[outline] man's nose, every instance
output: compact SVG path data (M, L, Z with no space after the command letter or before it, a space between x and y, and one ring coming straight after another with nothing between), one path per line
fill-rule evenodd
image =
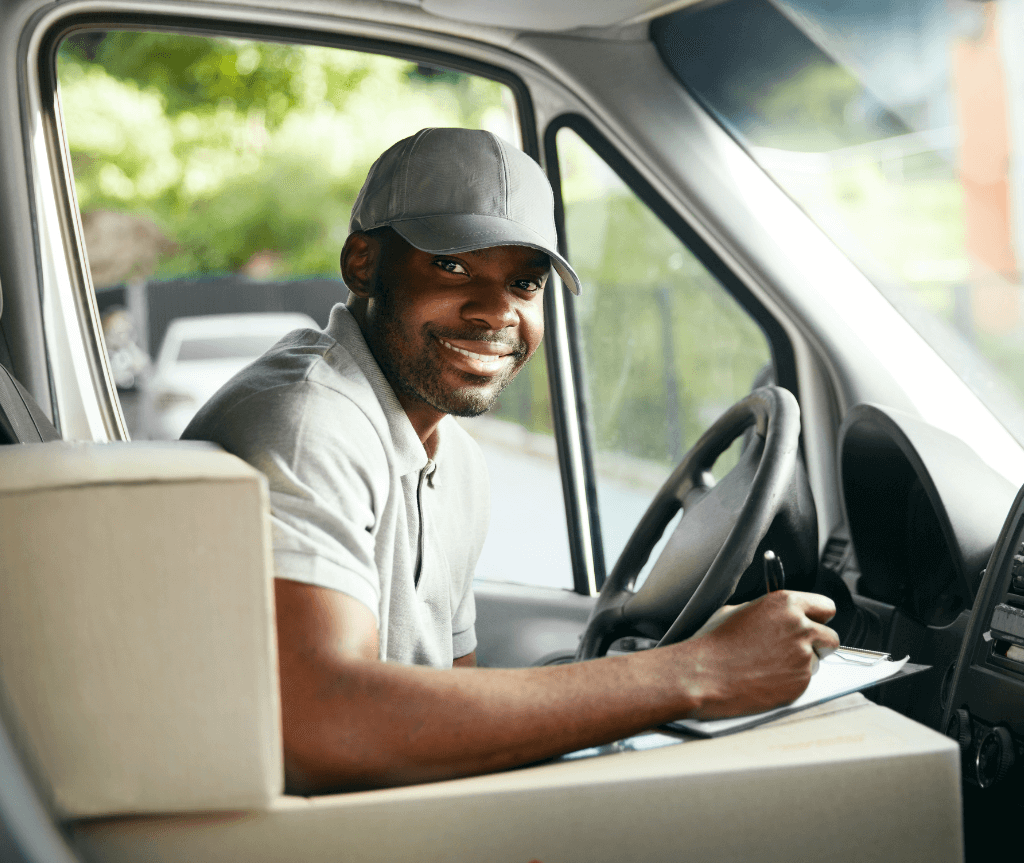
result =
M470 320L478 321L485 324L490 330L499 330L515 324L517 320L515 305L515 298L506 285L502 282L488 280L486 283L478 284L463 309L463 316Z

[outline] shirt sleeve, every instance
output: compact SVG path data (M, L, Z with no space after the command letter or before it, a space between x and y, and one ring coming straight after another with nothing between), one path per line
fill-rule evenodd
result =
M304 381L258 393L235 406L218 424L217 442L264 473L269 486L276 577L335 589L367 605L380 627L381 584L374 552L379 497L386 494L387 462L379 437L364 413L352 401L314 382Z
M452 624L452 634L453 658L459 658L465 656L475 650L478 644L475 627L476 614L474 593L472 589L472 580L467 580L468 587L464 592L462 598L453 615Z

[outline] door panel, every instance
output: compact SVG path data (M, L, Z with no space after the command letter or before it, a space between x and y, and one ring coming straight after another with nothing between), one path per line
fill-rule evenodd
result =
M571 591L478 580L474 584L477 606L478 664L491 667L520 667L550 663L555 660L573 656L595 599Z

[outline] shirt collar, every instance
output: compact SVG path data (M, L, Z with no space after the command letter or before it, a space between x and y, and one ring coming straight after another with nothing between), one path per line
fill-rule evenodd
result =
M346 348L367 379L382 408L387 421L395 455L396 467L400 476L422 471L431 462L409 418L371 352L357 322L345 305L339 303L332 308L325 332ZM433 462L435 466L442 448L443 428L448 418L444 418L438 428L438 443Z

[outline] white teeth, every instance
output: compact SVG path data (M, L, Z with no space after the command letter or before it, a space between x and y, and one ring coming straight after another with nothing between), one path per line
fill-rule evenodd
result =
M442 339L438 339L445 347L462 354L474 360L487 364L496 364L505 359L505 356L485 355L476 353L457 347Z

